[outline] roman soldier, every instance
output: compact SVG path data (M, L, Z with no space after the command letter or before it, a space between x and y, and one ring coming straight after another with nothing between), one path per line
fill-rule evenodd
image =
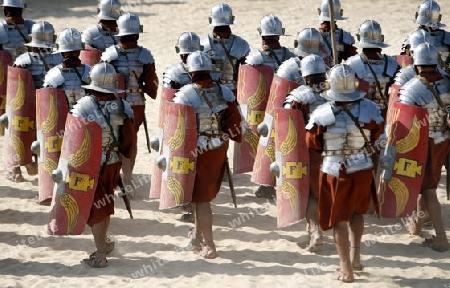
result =
M324 40L325 44L325 49L327 50L327 54L332 55L333 62L327 64L331 67L336 64L338 64L350 57L357 54L354 37L348 32L341 28L336 25L336 20L346 20L347 18L343 16L343 9L341 9L341 5L339 0L333 0L334 17L335 35L336 46L338 55L333 55L332 40L332 33L331 14L329 10L329 0L322 0L319 9L318 7L319 15L318 19L321 21L319 30Z
M371 199L371 194L376 193L372 188L373 174L372 146L383 131L383 120L379 108L371 101L363 98L366 93L356 89L357 83L354 70L346 64L338 64L331 69L328 75L328 81L330 89L321 94L330 101L319 106L311 114L307 126L306 141L308 148L322 154L323 158L319 178L319 199L318 203L320 227L323 231L333 229L335 242L340 260L340 267L336 272L337 279L346 282L354 282L354 271L361 271L363 267L360 261L360 250L364 224L363 214L367 213Z
M138 46L139 34L143 32L143 27L141 26L139 17L135 14L127 13L119 17L118 22L118 36L120 39L119 44L108 47L101 57L101 60L112 64L124 80L125 84L125 99L132 107L134 114L135 133L138 133L140 127L143 123L146 133L148 134L146 127L147 123L145 115L145 93L152 99L155 99L157 95L158 83L158 79L155 69L155 62L150 50L139 45ZM123 180L125 185L129 185L134 189L132 174L137 153L137 145L134 151L131 155L131 158L124 157L122 160Z
M98 23L87 27L82 33L82 40L85 44L85 48L82 52L81 57L83 63L93 65L99 62L102 53L110 46L118 44L119 40L117 33L118 28L117 21L122 13L120 9L121 5L119 0L101 0L98 6L98 13L96 17L99 19Z
M450 66L450 33L442 29L446 25L441 22L442 16L440 13L440 6L435 0L424 0L418 7L415 16L415 23L419 24L418 30L422 30L429 34L430 38L429 42L435 46L439 54L438 60L440 65L446 72L450 71L449 64ZM401 54L410 55L411 41L412 34L406 38L402 46Z
M249 44L244 39L233 33L230 26L234 24L235 17L230 6L224 3L218 3L211 8L211 14L209 17L209 26L213 27L212 33L201 38L201 44L203 47L203 51L209 54L213 63L213 71L211 74L214 79L219 79L220 83L225 85L229 88L236 94L239 66L245 62L245 59L250 50Z
M300 109L305 118L305 123L308 123L309 115L319 106L325 103L326 99L320 95L326 89L325 83L327 67L324 62L322 57L315 55L309 55L301 60L301 65L302 75L306 85L303 85L293 90L287 95L283 106L288 109ZM308 203L306 213L306 218L308 225L308 230L310 237L310 242L306 250L312 252L316 252L320 250L323 243L322 234L319 226L318 217L319 178L318 177L320 171L321 155L314 150L309 150L309 161L310 166L309 175L309 181L310 185Z
M216 196L220 189L223 171L227 161L227 140L241 141L242 137L240 133L241 126L241 116L237 107L236 98L231 90L226 85L215 83L210 75L213 67L210 57L204 52L196 51L188 56L187 62L192 79L192 84L185 85L175 94L173 112L168 115L173 122L169 126L179 127L178 123L185 123L191 127L190 120L195 123L194 128L197 132L196 151L200 151L196 157L194 187L187 185L184 189L192 192L191 198L194 205L195 221L195 228L188 234L194 249L200 256L208 259L217 257L216 248L213 239L211 202ZM192 118L182 122L178 119L183 116L182 110L192 111ZM176 153L174 145L179 142L173 135L171 152ZM178 169L172 165L167 165L166 171L173 172ZM180 127L175 130L175 134L183 133L184 129ZM192 151L187 151L188 156L192 157ZM165 198L161 195L161 202ZM183 107L187 105L189 109Z

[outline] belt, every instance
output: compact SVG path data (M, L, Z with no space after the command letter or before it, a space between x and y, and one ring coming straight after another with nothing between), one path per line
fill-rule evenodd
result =
M324 150L321 155L324 156L335 156L346 155L350 155L357 154L366 153L366 150L364 149L344 149L342 150Z
M145 105L144 101L130 101L126 100L130 105L131 106L143 106Z
M138 88L134 89L125 89L125 93L139 93L143 92L142 89Z

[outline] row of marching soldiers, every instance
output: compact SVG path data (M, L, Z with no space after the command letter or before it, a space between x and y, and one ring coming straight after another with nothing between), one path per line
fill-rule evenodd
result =
M436 195L441 169L448 153L446 112L448 76L438 68L442 61L447 65L449 35L440 28L439 5L434 1L424 1L418 8L416 21L421 27L409 36L404 46L404 56L398 58L401 63L412 63L410 55L414 55L414 64L401 69L396 59L381 52L386 46L380 26L375 20L367 20L359 27L358 46L363 51L358 55L351 34L336 26L336 20L344 20L339 1L325 1L319 7L320 29L306 28L299 33L293 50L281 46L278 39L285 33L280 20L276 15L266 15L260 21L261 48L250 50L248 42L231 32L234 16L229 5L221 3L212 7L210 19L212 34L202 38L191 32L181 33L176 48L182 62L170 67L164 74L159 124L160 136L152 145L157 151L157 167L152 172L150 197L159 197L161 209L193 204L195 227L189 231L190 244L201 257L213 258L217 257L212 232L212 215L210 202L217 196L225 172L232 188L232 179L226 154L230 138L235 141L233 165L234 174L252 172L252 181L261 185L256 194L260 197L273 197L276 185L279 227L290 225L306 217L311 240L307 250L316 252L322 244L321 230L333 229L337 248L341 261L336 277L345 282L354 281L353 270L361 270L360 245L364 224L363 218L372 200L378 215L386 217L405 217L415 209L419 192L425 203L417 202L418 212L427 210L437 235L423 244L440 252L449 248ZM136 132L145 120L143 92L155 99L158 81L151 52L136 44L141 28L138 17L132 14L120 15L120 2L100 1L99 23L83 31L84 42L91 47L84 51L80 33L74 29L65 29L58 36L58 54L50 54L54 32L46 22L37 23L35 35L30 30L32 39L28 46L47 49L35 49L15 59L15 68L8 68L7 118L9 151L5 159L25 158L27 151L18 153L20 146L12 131L23 129L25 118L14 118L13 111L34 102L36 111L37 143L34 150L39 156L39 194L53 190L51 180L56 181L53 197L49 234L81 234L86 223L91 227L97 249L84 262L93 267L107 267L106 255L114 250L114 243L106 235L114 205L110 198L117 184L132 190L132 169L136 153ZM20 181L20 165L25 165L32 174L33 162L13 162L10 179ZM4 1L5 16L9 10L23 10L23 1ZM26 91L35 79L37 102L25 100ZM40 67L42 73L32 79L24 74L25 68L34 75L29 61ZM416 216L411 223L411 232L420 233L420 217ZM103 61L92 69L80 59L92 64ZM51 154L51 148L61 147L61 152ZM383 130L387 140L379 141ZM374 186L379 186L379 196L378 200ZM123 163L123 180L119 175ZM390 86L396 81L402 86Z
M110 215L114 213L114 191L118 185L125 193L125 187L133 189L132 172L137 152L137 133L143 122L146 129L144 93L154 99L157 93L158 83L153 56L150 51L137 43L142 29L138 16L130 13L122 14L119 0L101 0L98 7L98 24L90 26L81 33L73 28L66 28L55 37L54 27L46 21L35 22L23 19L22 13L26 7L24 0L4 0L2 6L5 16L0 26L1 94L7 96L2 100L3 108L1 122L5 128L4 157L9 179L14 182L24 181L20 166L25 167L29 175L38 175L39 183L38 203L51 206L47 233L55 235L81 235L87 223L91 228L97 250L82 262L92 267L107 267L106 254L114 250L114 243L106 234L109 224ZM135 190L123 194L126 206L132 216L127 194L134 196Z
M381 52L387 46L379 23L374 20L366 20L359 27L356 46L363 50L358 55L353 36L336 25L336 20L344 20L339 1L323 0L319 8L320 29L308 28L298 33L294 50L281 46L279 40L285 33L281 21L276 15L266 15L260 21L261 48L250 50L248 42L231 32L234 16L229 5L221 3L211 8L210 23L214 31L202 39L192 32L181 33L175 48L182 61L168 68L164 74L159 123L162 137L152 143L157 151L156 167L153 171L150 197L160 197L160 208L165 209L193 203L195 227L189 231L190 244L202 257L214 259L217 255L212 233L212 215L210 203L216 196L223 176L227 174L233 198L233 185L226 153L230 139L234 141L233 174L252 172L251 181L261 185L256 192L256 197L273 197L276 192L278 227L285 227L307 218L310 243L306 249L311 252L318 251L323 244L321 231L333 229L336 246L340 259L340 266L336 271L336 278L344 282L354 282L354 272L363 270L360 253L364 223L363 214L367 213L371 204L378 217L397 218L410 216L408 229L411 234L420 235L422 222L428 218L437 233L422 244L438 252L449 250L436 191L449 152L448 93L450 86L448 75L444 70L449 68L450 34L441 29L440 7L436 1L425 0L418 7L415 21L420 27L408 36L399 55L392 57ZM236 113L241 113L244 121L238 125Z

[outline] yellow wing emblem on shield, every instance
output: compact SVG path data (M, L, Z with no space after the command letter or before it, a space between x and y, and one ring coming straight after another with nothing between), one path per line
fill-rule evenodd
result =
M183 187L179 181L176 178L172 177L168 177L168 181L167 186L170 191L174 197L175 201L175 205L178 206L182 205L184 201L184 191Z
M417 118L417 116L414 116L412 126L408 133L404 138L397 141L395 145L398 153L403 154L407 153L415 149L417 146L419 142L420 138L420 124Z
M70 235L75 228L76 227L79 213L79 207L77 202L73 196L67 193L63 193L60 199L60 203L64 208L66 212L67 216L67 235Z
M24 82L21 76L19 75L18 87L16 93L15 97L10 101L10 105L13 110L17 110L21 108L24 105L25 101L25 91Z
M396 214L397 218L405 209L407 203L409 199L409 192L407 186L399 179L395 177L394 177L389 181L388 185L395 195L396 199Z
M249 129L247 129L245 134L244 135L244 139L250 146L252 148L253 154L254 155L256 156L257 152L257 148L259 140L259 135L253 131Z
M22 164L23 164L25 155L25 148L23 143L19 137L14 134L10 134L10 137L8 138L8 142L10 146L14 149L15 153L19 158L19 163Z
M178 150L184 143L186 134L185 127L185 121L184 116L181 111L182 110L178 110L178 114L177 127L175 131L173 136L170 138L168 142L170 151L174 151Z
M248 99L247 104L249 108L253 109L257 107L262 103L263 103L266 97L266 85L265 81L264 76L261 72L258 78L258 85L255 91Z
M51 131L56 125L58 120L58 114L56 100L52 93L50 95L49 112L47 117L41 124L41 130L43 133L47 133ZM39 110L39 105L37 105Z
M88 130L85 130L84 135L84 136L80 149L74 153L69 156L68 165L71 167L78 167L82 165L90 158L91 144L91 136Z
M285 139L281 144L280 149L282 153L283 156L289 155L295 148L297 145L298 139L297 131L296 131L294 122L291 116L289 116L288 125L288 131L287 135Z
M282 191L283 197L289 201L293 215L297 215L299 213L298 202L298 195L297 191L294 186L290 183L286 181L283 181L282 186Z
M53 171L57 169L57 162L50 158L46 157L45 159L44 157L44 163L43 167L44 171L48 172L50 175L51 176Z

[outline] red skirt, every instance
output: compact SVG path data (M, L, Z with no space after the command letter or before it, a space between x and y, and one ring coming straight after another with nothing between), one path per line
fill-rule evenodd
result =
M217 195L220 189L223 175L223 168L227 155L227 149L228 145L225 145L213 150L203 152L203 154L197 156L196 170L196 174L192 200L192 202L211 202Z
M354 213L358 213L363 214L367 213L371 200L371 193L373 177L371 169L359 171L351 174L345 174L345 169L342 169L339 179L321 171L319 178L320 185L318 207L319 205L319 223L322 230L329 230L336 224L343 221L349 221Z
M443 142L439 144L434 144L434 140L431 138L429 138L428 145L428 150L427 161L425 165L425 170L421 190L424 190L437 188L440 181L441 176L442 168L446 163L448 155L450 151L450 141L448 140Z
M90 215L87 223L90 227L103 221L107 217L114 214L114 192L116 187L118 186L120 174L121 164L120 162L108 165L107 165L101 169L98 179L98 184L94 193L94 199L93 204L91 208Z

